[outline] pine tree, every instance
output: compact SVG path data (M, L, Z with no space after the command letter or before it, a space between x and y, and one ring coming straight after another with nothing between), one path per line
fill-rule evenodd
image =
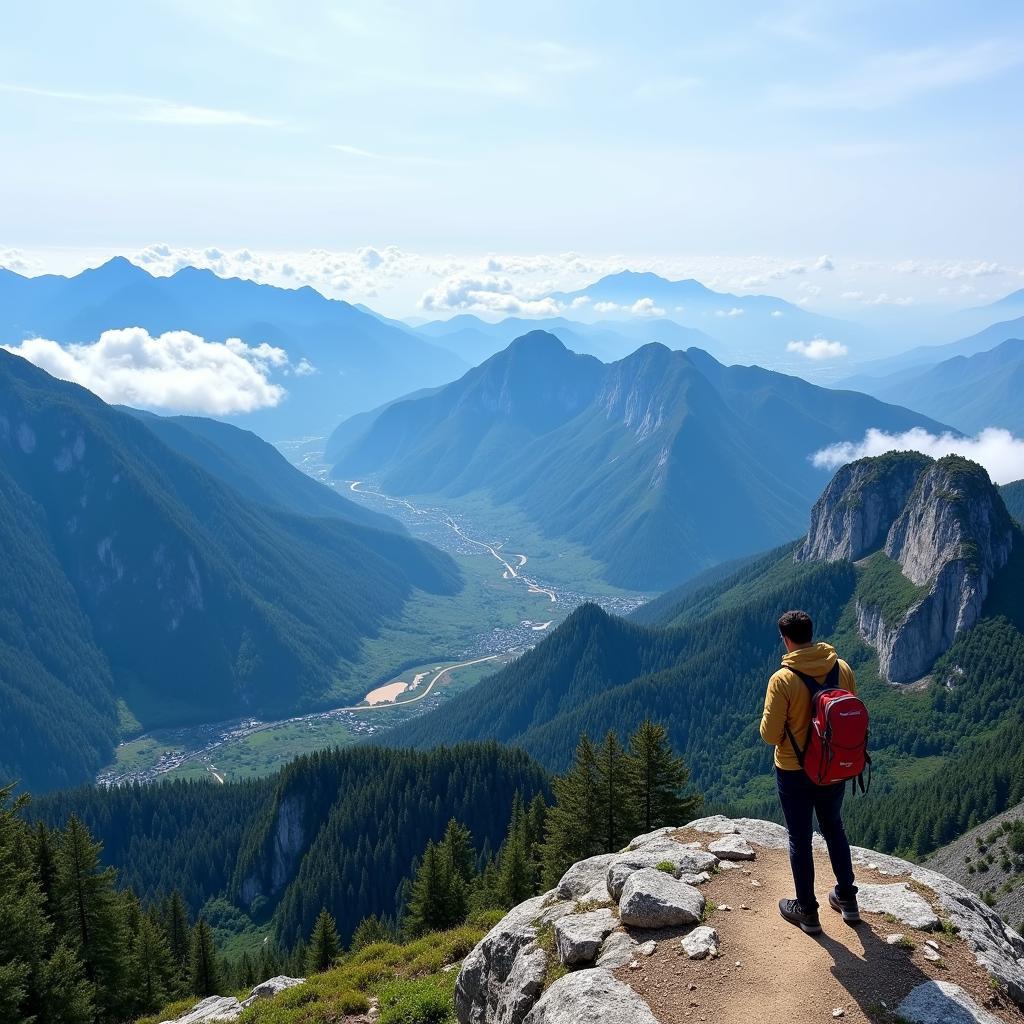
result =
M622 848L635 834L636 809L631 805L627 775L626 755L616 734L609 729L599 751L597 762L599 777L598 799L601 813L603 852L610 853Z
M475 855L472 843L472 835L469 829L452 818L448 823L445 834L440 845L448 860L453 871L468 885L472 880L475 874Z
M212 930L204 918L199 918L193 931L190 964L190 985L192 994L201 997L219 994L222 986L221 966L216 951Z
M530 838L530 820L524 807L521 794L517 792L514 798L512 812L505 841L499 853L497 877L497 894L501 907L511 907L534 895L536 884Z
M425 931L436 930L447 927L450 899L450 873L446 873L444 860L437 845L430 840L427 845L420 865L412 885L405 924L411 935L418 935Z
M629 791L628 803L638 811L637 827L646 832L667 825L682 825L691 819L702 802L699 794L684 795L690 774L683 758L674 756L665 727L646 719L629 738L629 753L626 759L626 773Z
M175 990L175 968L165 935L156 921L149 914L140 917L133 941L128 972L128 989L135 998L135 1013L140 1014L150 1013L161 1008Z
M128 946L115 886L114 869L100 867L100 844L93 841L86 827L72 815L60 837L56 853L56 870L55 900L61 932L65 935L83 966L85 975L92 988L97 1020L118 1020L124 1012L127 995L123 982L128 959Z
M354 931L350 945L350 951L355 952L375 943L390 941L391 934L385 923L374 913L361 920Z
M599 795L600 778L594 746L587 735L583 733L577 746L574 763L566 774L553 780L552 787L556 802L548 811L545 822L545 838L543 850L543 883L545 887L553 888L572 863L603 852Z
M54 921L57 916L55 897L57 882L56 852L52 833L42 821L36 823L34 835L33 854L36 878L43 895L43 911L49 921Z
M332 967L340 952L340 944L335 921L326 908L322 908L313 929L306 954L306 968L309 973L322 973Z
M164 920L164 931L167 937L170 954L179 979L183 982L188 974L191 949L191 931L186 907L179 891L175 889L165 903L163 916Z

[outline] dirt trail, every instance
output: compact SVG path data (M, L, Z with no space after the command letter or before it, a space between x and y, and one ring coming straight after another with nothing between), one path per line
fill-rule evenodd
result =
M757 848L757 859L717 874L701 889L716 908L706 921L718 931L721 941L721 958L690 962L679 948L679 931L633 934L637 939L658 938L658 950L651 958L637 957L637 968L623 967L614 973L645 998L662 1024L703 1021L713 1024L795 1024L833 1020L833 1009L843 1009L842 1021L852 1024L893 1024L889 1014L915 985L931 979L956 982L1003 1021L1024 1024L1024 1015L1010 1000L995 993L964 941L941 933L922 933L877 914L867 915L859 927L848 926L827 905L827 893L835 881L826 856L816 854L816 876L823 934L810 937L780 918L777 900L792 896L792 880L786 851ZM926 938L938 942L943 963L931 964L921 955ZM901 932L916 943L913 951L885 943L886 935ZM858 867L858 881L892 883L899 880ZM682 839L707 841L709 836L683 833Z

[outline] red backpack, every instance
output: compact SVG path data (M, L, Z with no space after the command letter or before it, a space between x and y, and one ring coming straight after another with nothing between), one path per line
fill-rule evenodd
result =
M867 751L869 724L867 707L859 697L839 685L839 665L837 661L822 683L795 669L791 669L807 686L811 699L811 717L802 751L787 724L786 732L802 769L815 785L826 785L853 780L854 791L859 782L861 792L866 792L863 775L867 767L869 787L871 759Z

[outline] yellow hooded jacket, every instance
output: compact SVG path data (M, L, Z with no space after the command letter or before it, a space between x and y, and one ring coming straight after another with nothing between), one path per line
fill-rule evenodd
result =
M800 770L799 760L785 732L787 725L799 744L803 745L811 715L811 700L808 688L796 673L788 669L797 669L821 682L838 660L839 667L839 686L853 693L857 692L855 675L849 665L837 656L835 649L827 643L822 642L787 653L782 660L782 668L774 673L769 680L760 727L761 738L767 743L776 746L774 763L781 770Z

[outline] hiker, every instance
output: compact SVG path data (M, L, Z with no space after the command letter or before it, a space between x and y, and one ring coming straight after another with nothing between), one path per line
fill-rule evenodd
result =
M829 905L852 925L860 921L850 847L841 816L846 778L857 777L848 760L834 757L827 747L822 758L818 737L812 737L812 709L819 721L822 711L819 698L812 703L812 692L827 693L829 701L838 697L847 701L841 725L859 726L863 733L863 758L866 754L867 711L856 696L856 680L851 668L828 643L813 643L813 623L806 611L787 611L778 619L778 629L786 650L781 667L769 679L760 729L762 740L776 747L774 758L778 792L789 835L789 854L797 898L779 900L781 917L812 935L821 931L814 885L814 863L812 851L812 814L816 815L820 831L825 840L837 884L829 895ZM847 768L828 771L823 765L841 761ZM862 721L856 721L855 709L864 716ZM839 775L844 781L829 781Z

